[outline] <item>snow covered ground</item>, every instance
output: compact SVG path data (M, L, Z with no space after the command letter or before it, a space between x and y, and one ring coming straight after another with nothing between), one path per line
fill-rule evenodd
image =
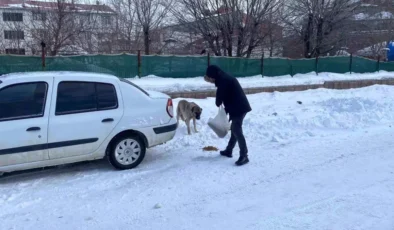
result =
M244 88L253 87L278 86L293 85L320 84L329 80L350 80L371 79L394 78L394 73L382 71L378 73L360 74L346 74L324 73L320 73L317 76L315 73L303 74L298 74L292 77L290 75L274 77L265 77L259 76L239 78L240 83ZM214 89L214 85L204 82L203 77L189 78L164 78L153 76L147 76L149 77L137 78L131 78L127 79L146 89L149 90L154 90L162 92L175 92L186 91L207 90Z
M213 99L193 100L203 108L202 120L198 122L199 133L187 136L185 126L182 122L173 141L149 150L143 163L137 169L126 171L115 171L104 161L77 164L26 173L11 174L0 179L0 229L140 229L218 229L264 229L321 230L325 229L394 230L394 86L372 86L367 88L337 91L324 89L294 92L248 95L253 111L244 120L244 132L249 144L250 164L240 167L233 166L236 158L231 159L220 157L217 152L205 152L201 150L204 146L211 145L224 148L228 138L218 139L207 126L207 120L218 112Z

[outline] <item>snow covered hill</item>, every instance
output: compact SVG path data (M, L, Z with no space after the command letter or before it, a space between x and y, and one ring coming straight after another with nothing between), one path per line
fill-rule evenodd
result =
M218 139L206 125L208 119L218 112L213 99L193 100L203 108L202 120L198 123L199 133L187 136L186 127L182 122L174 140L164 145L148 150L145 160L136 170L115 171L104 161L71 165L25 173L11 174L0 179L0 229L184 229L268 229L290 229L303 230L336 229L393 230L394 224L394 86L374 86L366 88L340 91L323 89L295 92L249 95L253 111L245 118L244 132L249 145L251 163L241 167L233 166L237 156L232 159L220 157L217 152L203 152L202 148L209 145L224 148L228 138Z

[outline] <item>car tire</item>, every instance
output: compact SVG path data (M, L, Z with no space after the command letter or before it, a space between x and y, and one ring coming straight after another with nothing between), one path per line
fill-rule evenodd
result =
M122 170L131 169L136 167L143 161L146 152L146 148L145 144L138 135L125 135L118 138L114 141L112 146L109 147L110 151L108 155L108 158L112 166L117 169Z

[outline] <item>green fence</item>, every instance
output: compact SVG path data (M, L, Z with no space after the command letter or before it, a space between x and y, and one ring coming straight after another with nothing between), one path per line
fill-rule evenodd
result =
M208 63L217 65L227 72L237 77L260 75L260 74L270 77L274 76L291 75L314 72L319 73L323 72L342 73L362 73L375 72L381 70L390 71L394 71L394 63L377 61L359 57L324 57L313 59L302 59L272 58L256 59L198 56L142 56L126 54L118 55L94 55L78 56L56 57L47 57L45 60L45 67L42 66L42 61L41 57L4 55L0 56L0 75L15 72L42 71L77 71L107 73L123 78L131 78L137 76L142 76L154 75L162 77L182 78L191 77L203 76L208 65Z

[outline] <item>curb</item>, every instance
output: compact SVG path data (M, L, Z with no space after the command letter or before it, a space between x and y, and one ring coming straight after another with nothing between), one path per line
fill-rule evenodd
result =
M300 91L311 90L321 88L342 90L345 89L359 88L366 87L378 84L379 85L394 85L394 78L388 78L386 79L374 79L354 80L326 81L322 84L300 85L275 86L248 88L244 88L244 92L247 94L267 93L278 92L285 92ZM207 90L203 91L179 92L163 92L168 95L173 99L178 98L186 98L203 99L216 96L216 90Z

